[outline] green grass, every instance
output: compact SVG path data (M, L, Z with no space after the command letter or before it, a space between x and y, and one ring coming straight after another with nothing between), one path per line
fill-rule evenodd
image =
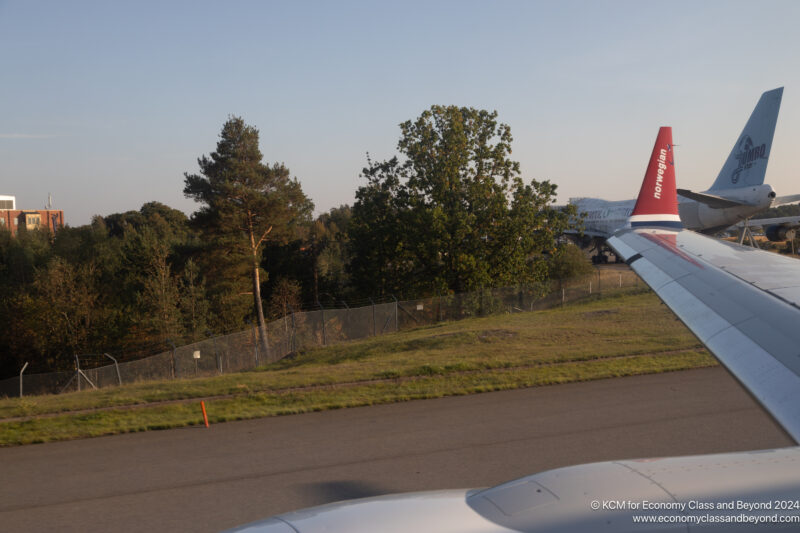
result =
M185 426L201 423L199 399L205 399L211 422L243 419L525 387L709 366L715 362L681 323L650 293L636 291L552 310L463 320L307 351L257 370L211 378L154 382L68 394L0 400L0 433L0 446Z

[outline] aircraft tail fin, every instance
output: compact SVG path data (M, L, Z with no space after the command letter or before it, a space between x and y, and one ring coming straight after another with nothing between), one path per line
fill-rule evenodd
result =
M678 211L674 162L674 155L671 127L661 127L659 131L636 204L629 220L631 227L650 226L665 227L678 229L682 227Z
M763 93L714 183L709 191L717 189L730 189L763 184L783 93L783 86Z

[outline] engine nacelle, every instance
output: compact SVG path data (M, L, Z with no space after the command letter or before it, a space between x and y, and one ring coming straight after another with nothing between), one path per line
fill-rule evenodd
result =
M772 242L779 242L793 240L796 235L796 228L783 225L776 225L772 226L765 227L765 236Z

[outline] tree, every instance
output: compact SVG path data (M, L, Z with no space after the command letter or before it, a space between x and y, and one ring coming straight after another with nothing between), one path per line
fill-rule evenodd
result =
M301 287L297 281L281 277L276 282L270 298L269 309L270 316L275 319L286 316L290 313L299 310L301 305L300 298Z
M314 301L318 302L321 293L331 293L341 295L347 282L345 271L345 266L348 261L346 248L347 242L347 228L351 215L349 206L340 206L318 216L311 225L308 238L308 247L311 257Z
M6 227L0 227L0 377L15 375L26 361L32 363L32 369L48 369L53 367L44 359L51 354L43 354L49 344L45 325L36 311L41 310L43 305L34 293L34 285L53 258L50 232L38 230L27 231L22 229L14 237Z
M368 154L367 159L368 166L362 171L362 176L368 180L368 184L358 188L348 231L351 260L349 266L352 281L358 291L363 295L383 296L392 293L403 294L403 286L410 277L410 265L404 245L408 241L401 224L401 212L406 209L402 186L403 175L400 163L396 157L382 163L373 163Z
M160 239L168 244L185 242L191 238L187 216L182 212L158 202L154 201L143 204L139 211L112 214L102 218L110 236L122 237L125 231L131 229L140 230L144 227L148 227L155 232Z
M270 281L265 287L270 299L276 291L282 291L279 281L283 278L297 281L300 288L297 302L304 302L308 305L316 307L319 301L325 302L325 296L339 300L347 298L351 283L346 269L349 262L348 247L348 228L351 215L350 206L342 205L319 215L296 239L285 244L269 244L265 249L265 258L261 265L270 273Z
M204 205L193 216L192 222L214 245L242 259L246 258L252 286L253 309L258 321L261 343L268 349L266 326L261 298L261 281L260 268L263 246L268 240L279 241L287 239L297 227L309 220L313 205L303 192L298 181L289 177L289 170L282 164L265 165L260 151L258 129L248 125L239 117L230 117L223 126L215 153L197 159L201 174L185 174L184 195Z
M110 352L121 361L153 352L155 342L167 337L178 338L183 331L195 341L205 330L208 312L204 281L192 259L201 243L182 212L155 201L142 205L142 210L94 217L90 225L61 228L55 235L39 230L20 231L15 237L0 227L0 377L17 374L24 362L30 362L32 371L50 371L72 367L75 353Z
M186 263L183 276L180 282L180 305L183 315L184 328L189 334L192 341L197 341L205 330L206 326L206 318L208 310L208 305L205 294L205 286L204 282L201 278L198 266L191 258Z
M52 259L46 268L38 271L33 286L33 296L32 305L29 311L39 324L39 333L36 338L41 353L48 356L49 367L61 370L71 366L74 355L91 351L96 345L97 329L95 323L103 317L104 309L99 304L100 294L96 285L96 269L92 263L75 266L71 265L63 259L57 257Z
M377 280L381 292L462 292L498 284L541 281L547 274L543 252L555 249L555 238L568 226L571 212L553 209L556 186L547 181L532 180L528 185L521 179L519 164L510 159L512 138L509 126L497 122L497 113L457 106L433 106L413 121L400 124L402 135L397 146L403 157L376 163L369 160L362 174L370 182L357 191L350 234L353 257L352 270L354 277Z
M552 256L550 264L550 275L551 279L558 280L560 287L565 280L580 278L584 277L593 272L592 267L586 256L579 247L571 243L564 243L559 245L555 252Z
M165 342L169 339L175 340L182 332L180 311L179 306L180 302L179 287L178 281L172 274L171 268L167 260L169 251L162 241L152 247L150 260L144 280L144 288L140 295L141 302L145 313L145 322L161 343Z

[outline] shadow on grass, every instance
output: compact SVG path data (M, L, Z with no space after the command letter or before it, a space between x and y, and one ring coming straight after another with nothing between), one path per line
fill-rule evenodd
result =
M461 345L466 342L474 341L477 337L475 332L466 331L449 333L435 334L419 338L390 340L385 338L372 342L363 342L355 345L348 343L340 345L334 345L293 353L278 361L262 367L263 370L282 370L312 364L333 364L392 354L398 354L406 352L441 350Z

